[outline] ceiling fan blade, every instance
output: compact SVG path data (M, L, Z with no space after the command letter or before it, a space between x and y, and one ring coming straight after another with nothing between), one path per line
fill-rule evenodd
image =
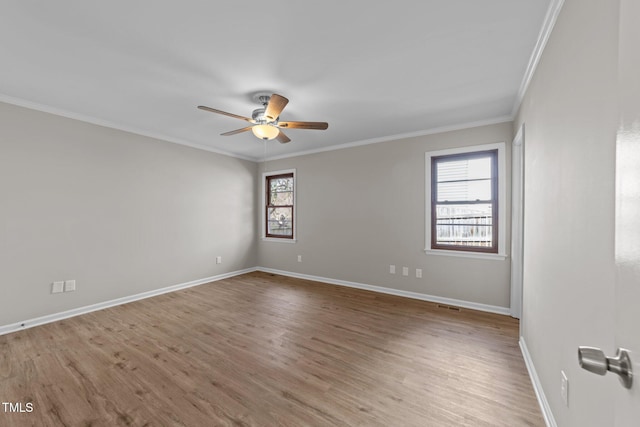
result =
M310 122L292 121L288 121L284 122L280 121L277 126L281 128L306 129L325 130L328 128L328 123L324 122Z
M247 117L241 116L231 113L205 106L199 106L196 108L203 110L223 115L243 120L253 123L253 119Z
M279 133L276 138L280 143L287 143L291 141L290 138L287 137L281 129L279 132Z
M252 126L248 126L248 127L243 128L227 132L220 134L223 136L229 136L241 133L248 131L252 129Z
M287 104L288 104L289 100L282 96L277 94L273 94L270 98L269 102L266 108L264 115L267 120L272 121L278 118L280 114Z

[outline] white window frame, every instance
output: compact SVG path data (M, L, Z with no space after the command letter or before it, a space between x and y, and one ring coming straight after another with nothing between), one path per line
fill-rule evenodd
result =
M506 147L504 142L490 144L478 145L433 151L425 152L425 189L426 193L425 202L425 248L424 250L427 255L438 255L471 258L502 260L506 259L506 214L507 210L506 205L507 200L506 195L506 183L507 179L506 170L506 157L505 153ZM472 153L491 150L498 150L498 253L493 253L436 249L431 249L431 195L432 157L460 154Z
M268 242L291 243L297 243L297 236L297 180L296 169L288 169L283 170L264 172L262 175L262 187L260 216L261 228L261 239ZM267 177L277 175L288 174L293 173L293 238L280 238L266 237L266 226L265 222L266 214L266 183Z

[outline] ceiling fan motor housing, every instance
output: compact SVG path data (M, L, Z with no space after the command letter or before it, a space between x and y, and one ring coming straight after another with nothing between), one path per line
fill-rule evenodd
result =
M262 105L262 107L254 110L252 114L252 118L259 124L263 124L270 123L276 125L279 117L271 118L265 115L268 105L272 97L271 93L265 92L259 92L253 95L253 100L258 103Z
M265 107L264 107L253 110L252 115L252 119L258 124L264 124L268 122L267 118L264 115L265 111Z

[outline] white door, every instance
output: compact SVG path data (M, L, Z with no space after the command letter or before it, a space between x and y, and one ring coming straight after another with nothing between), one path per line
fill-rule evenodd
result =
M640 27L637 22L640 12L640 2L636 0L620 0L619 65L619 83L620 127L617 135L616 152L616 213L615 258L617 271L616 280L616 346L630 350L634 376L632 389L616 388L615 427L640 426L640 46Z
M640 12L640 2L636 0L620 0L618 67L618 128L616 138L615 242L615 260L616 274L614 290L615 294L614 337L616 347L629 352L633 377L631 386L626 388L621 385L613 388L607 387L614 402L614 411L611 426L618 427L640 427L640 47L640 27L636 22ZM613 362L605 362L603 353L596 350L591 354L597 355L591 365L595 372L605 374ZM605 354L611 358L615 354ZM615 376L608 372L606 376Z

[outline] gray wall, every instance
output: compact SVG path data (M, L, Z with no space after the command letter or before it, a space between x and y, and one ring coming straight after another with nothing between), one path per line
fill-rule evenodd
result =
M260 166L260 172L293 168L297 169L297 244L258 241L258 258L260 266L292 272L355 282L503 307L509 307L510 260L484 260L432 255L425 255L425 152L435 150L499 142L506 142L507 168L510 172L511 144L513 133L511 123L493 125L393 141L266 162ZM410 267L410 277L401 276L401 266ZM415 278L415 268L423 268L423 279ZM396 275L389 275L389 264L396 264ZM297 255L302 255L303 263L297 263Z
M525 198L523 320L522 331L544 391L559 426L611 426L613 387L619 387L614 379L587 374L578 367L576 352L578 345L593 345L613 354L614 206L618 1L566 1L520 109L515 126L525 123ZM560 370L566 371L570 382L568 407L562 402L560 394Z
M0 326L36 317L255 266L257 262L255 241L257 218L255 199L257 164L250 162L5 104L0 104ZM77 292L51 295L51 281L77 279ZM216 255L224 257L221 265L214 264Z
M11 105L0 103L0 234L0 326L84 306L259 265L265 267L505 307L509 306L509 260L499 261L424 255L424 155L425 151L506 141L508 160L510 156L511 124L507 123L382 143L258 164ZM297 168L298 200L298 243L292 244L259 241L261 174L266 170ZM50 294L52 281L76 279L78 289L72 293ZM398 271L394 277L388 273L389 264L396 264ZM410 267L410 277L401 276L401 266ZM423 279L415 279L415 268L423 268ZM224 257L221 265L214 264L217 255ZM297 254L303 255L303 263L297 263Z

